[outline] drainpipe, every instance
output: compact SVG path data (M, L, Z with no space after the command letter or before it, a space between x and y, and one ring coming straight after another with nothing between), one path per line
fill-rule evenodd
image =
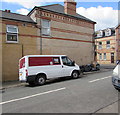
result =
M41 21L41 17L40 19L40 25L39 29L40 39L40 55L42 55L42 47L43 49L42 42L42 37L40 36L42 36L41 32L42 34L41 29L41 23L42 25ZM42 13L40 11L40 18L42 15Z
M93 50L94 54L93 55L94 61L92 63L95 61L96 61L95 54L95 49L96 51L95 46L95 30L92 36L92 40L93 44L92 42L93 46L94 49ZM94 27L93 28L94 30Z
M42 55L42 38L40 38L40 55Z

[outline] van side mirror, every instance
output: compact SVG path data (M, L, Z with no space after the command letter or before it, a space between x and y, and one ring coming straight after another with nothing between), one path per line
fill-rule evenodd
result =
M72 61L72 65L75 66L75 61Z

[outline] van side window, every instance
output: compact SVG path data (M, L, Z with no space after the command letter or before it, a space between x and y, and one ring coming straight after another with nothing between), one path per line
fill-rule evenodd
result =
M53 57L53 63L56 64L60 64L60 58L58 57Z
M67 57L62 57L62 61L64 65L70 66L74 66L73 62Z

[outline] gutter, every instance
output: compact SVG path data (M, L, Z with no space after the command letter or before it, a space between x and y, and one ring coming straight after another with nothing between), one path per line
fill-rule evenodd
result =
M12 20L17 21L25 22L29 23L38 24L35 22L33 22L21 20L8 18L2 17L0 17L2 19Z
M30 15L35 9L39 9L45 11L53 12L54 13L59 14L70 17L74 18L85 21L90 22L94 24L96 24L96 22L90 20L84 19L71 15L67 14L54 11L46 9L39 7L35 6L27 15L27 16L31 16Z

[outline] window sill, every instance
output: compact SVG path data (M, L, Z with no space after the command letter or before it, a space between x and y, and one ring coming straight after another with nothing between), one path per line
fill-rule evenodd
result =
M5 42L8 44L18 44L19 42L7 41Z
M51 35L43 35L40 37L51 37Z

